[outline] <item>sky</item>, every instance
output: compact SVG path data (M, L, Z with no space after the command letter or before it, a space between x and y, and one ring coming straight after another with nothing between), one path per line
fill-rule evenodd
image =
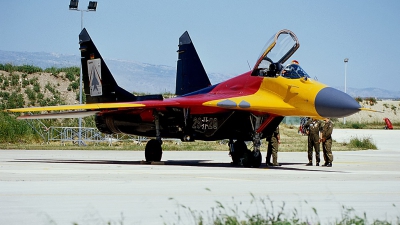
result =
M400 0L337 0L333 1L317 0L204 0L200 1L178 0L165 0L161 1L149 0L98 0L97 12L83 12L83 23L103 57L107 59L120 59L176 67L178 44L178 39L187 30L208 73L220 73L235 76L248 71L253 66L268 39L281 29L288 29L294 32L299 39L300 47L293 56L310 76L330 86L344 87L345 81L348 88L381 88L393 91L399 91L400 72L397 68L400 51ZM2 2L2 11L0 15L0 51L47 52L62 54L79 55L78 35L81 29L81 12L69 10L69 0L38 0L33 1L15 0ZM86 9L89 1L79 0L79 9ZM346 67L344 62L345 58L349 59Z

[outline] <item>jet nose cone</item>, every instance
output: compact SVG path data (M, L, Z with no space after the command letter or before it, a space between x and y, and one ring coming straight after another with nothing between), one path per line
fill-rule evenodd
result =
M326 87L319 91L316 97L315 102L315 106L316 110L320 116L325 117L343 117L348 116L357 112L360 111L360 106L358 102L346 93L330 87Z

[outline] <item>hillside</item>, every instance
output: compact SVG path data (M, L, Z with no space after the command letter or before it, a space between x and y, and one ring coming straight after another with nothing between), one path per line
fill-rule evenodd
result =
M54 68L43 71L37 67L35 71L39 70L41 72L27 72L26 68L19 71L7 69L8 70L0 70L0 98L1 108L40 106L67 104L74 104L79 103L79 68L75 67L69 67L71 68L57 69Z
M176 66L156 65L133 61L114 59L104 59L119 86L130 92L136 92L156 94L167 92L175 92ZM59 68L70 67L80 67L80 56L76 55L68 55L40 52L20 52L4 51L0 50L0 64L11 64L16 66L29 65L34 65L43 69L53 67ZM208 73L211 82L214 84L233 77L231 75L216 73Z
M381 100L373 101L363 100L360 104L362 107L378 111L380 112L362 111L358 113L352 115L348 117L346 117L346 121L352 122L365 123L380 123L384 124L383 119L388 117L392 123L400 123L400 101L385 100Z

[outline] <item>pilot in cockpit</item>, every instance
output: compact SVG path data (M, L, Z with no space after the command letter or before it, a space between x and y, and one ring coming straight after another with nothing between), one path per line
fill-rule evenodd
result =
M282 70L281 75L283 77L290 79L298 79L304 77L309 78L308 74L299 66L299 62L296 60L292 60L290 64L289 64Z

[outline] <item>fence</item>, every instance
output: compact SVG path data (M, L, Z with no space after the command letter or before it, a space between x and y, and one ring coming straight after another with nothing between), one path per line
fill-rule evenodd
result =
M116 134L110 135L101 133L97 128L80 127L49 127L47 133L47 142L54 141L60 141L64 146L66 142L71 142L75 144L84 145L88 142L91 142L95 144L102 142L103 143L107 143L111 146L114 142L123 141L131 141L137 144L147 141L147 138L143 137L129 135L123 134Z
M148 141L148 138L141 136L130 135L124 134L114 134L110 135L101 133L97 128L87 127L52 127L46 127L44 123L39 120L26 120L30 127L38 133L47 144L51 141L59 141L63 146L67 142L71 142L74 144L85 145L90 142L95 144L102 143L107 143L111 146L113 143L121 141L129 141L135 144L141 144ZM169 140L173 141L178 144L182 143L180 139L171 139L163 138L163 140Z

